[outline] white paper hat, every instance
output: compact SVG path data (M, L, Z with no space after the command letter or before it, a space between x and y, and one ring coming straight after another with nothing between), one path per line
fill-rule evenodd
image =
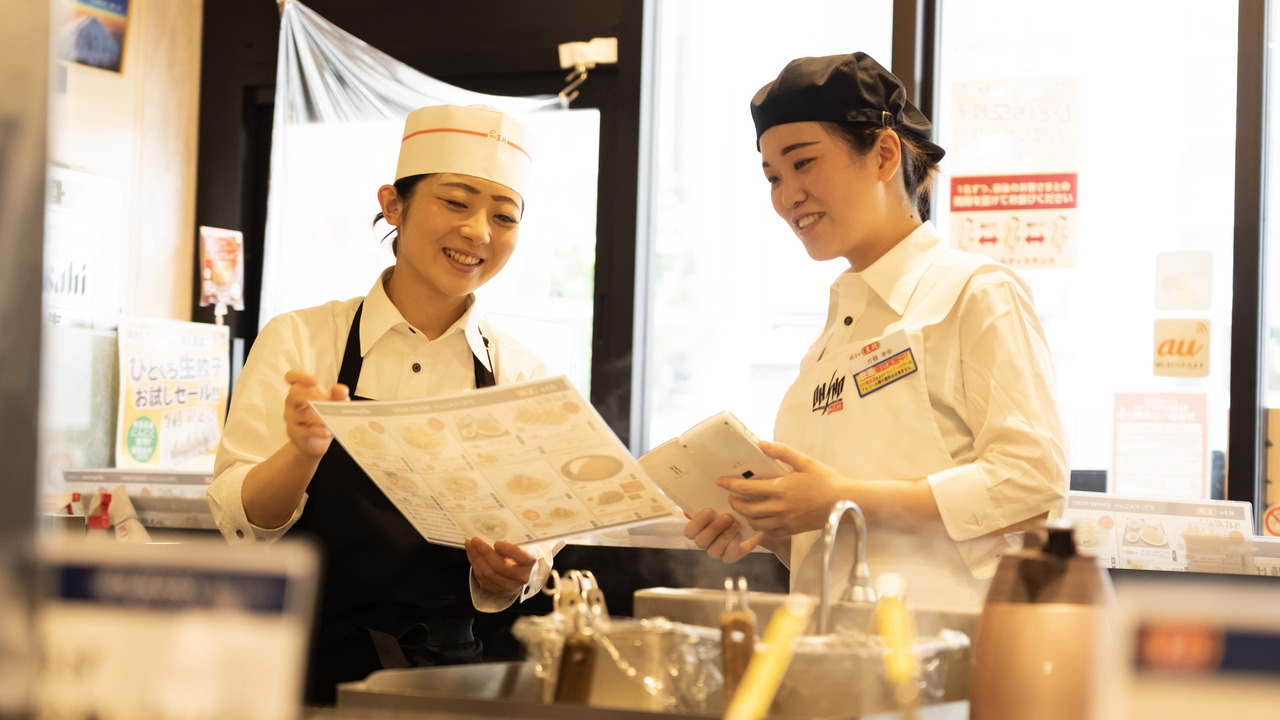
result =
M483 178L499 183L524 196L532 166L531 136L522 124L509 115L495 109L479 105L465 106L442 105L419 108L408 115L401 145L395 179L427 173L457 173Z

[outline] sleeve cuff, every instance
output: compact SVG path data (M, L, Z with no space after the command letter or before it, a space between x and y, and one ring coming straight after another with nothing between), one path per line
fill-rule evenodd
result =
M973 539L997 530L1004 526L995 508L991 505L987 475L976 464L966 464L938 472L927 477L945 527L952 540L961 541Z
M305 494L291 517L283 526L273 529L261 528L248 521L240 498L245 478L253 466L246 465L228 471L219 476L208 489L206 495L215 524L228 542L232 544L271 543L283 536L299 518L305 506L307 498Z
M987 579L993 577L1002 556L1021 547L1021 533L1008 534L955 542L956 547L969 570L976 579Z
M537 558L530 574L530 580L520 590L507 594L491 593L482 589L476 580L473 572L468 573L472 602L477 610L490 613L499 612L511 606L517 599L521 602L541 592L552 569L554 555L566 544L561 540L528 545L524 548Z

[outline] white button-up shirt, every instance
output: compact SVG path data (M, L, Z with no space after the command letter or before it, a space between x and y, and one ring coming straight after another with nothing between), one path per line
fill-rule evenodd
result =
M949 467L926 472L944 524L970 571L980 579L992 575L998 555L1012 548L1018 538L989 534L1045 512L1059 513L1068 485L1067 441L1054 396L1052 358L1027 287L1011 269L992 263L974 269L974 261L950 253L929 222L924 224L861 273L846 272L832 284L827 324L801 363L801 374L833 359L838 350L876 339L900 329L921 334L923 346L919 361L937 434L923 427L901 428L870 447L866 437L831 436L825 446L808 448L815 457L850 475L865 478L867 469L902 464L897 460L923 454L923 446L939 435ZM779 413L779 431L812 416L807 402ZM812 391L806 387L792 389L801 396ZM874 474L868 479L889 479L890 475ZM882 423L897 422L893 416L885 415ZM776 433L790 438L793 431ZM801 444L813 439L796 437Z
M499 385L547 375L545 367L532 352L489 325L476 314L474 295L464 315L436 340L428 340L422 332L410 326L386 294L384 284L393 270L387 269L366 296L291 312L273 318L260 332L234 388L230 409L216 456L213 481L207 494L216 524L230 543L271 542L284 535L305 509L305 494L289 521L277 529L263 529L248 522L240 495L247 472L289 442L282 416L288 385L283 381L286 371L296 368L313 374L322 388L336 384L354 314L364 301L359 338L363 364L357 387L350 389L353 395L376 400L388 400L446 395L475 387L473 354L493 372ZM563 542L525 546L540 558L520 599L538 593L550 571L551 559ZM478 609L493 612L509 606L515 597L495 596L481 590L472 576L472 599ZM483 338L490 340L487 352Z

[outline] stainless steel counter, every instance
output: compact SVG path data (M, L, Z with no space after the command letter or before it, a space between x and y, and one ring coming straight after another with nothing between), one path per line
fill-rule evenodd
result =
M389 720L501 718L505 720L539 720L547 718L598 718L602 720L659 720L677 718L714 718L718 715L670 713L541 703L542 688L530 662L511 662L380 671L363 681L339 685L337 707L312 711L314 720ZM923 706L915 711L917 720L967 720L968 703L961 701ZM903 717L901 713L882 713L871 715L833 715L809 720L892 720ZM796 716L769 715L776 720L787 720Z
M545 708L547 714L525 714L519 711L512 713L508 708L501 708L501 714L494 714L486 709L475 711L458 709L454 707L424 708L413 710L319 708L310 710L303 716L305 720L482 720L499 717L508 720L540 720L546 718L579 718L591 720L652 720L658 718L714 718L718 716L698 716L644 713L626 713L622 711L562 705L550 705ZM930 706L916 711L915 720L968 720L969 714L967 701ZM860 717L848 716L839 720L903 720L903 713L888 713ZM776 720L779 716L770 716L765 720Z

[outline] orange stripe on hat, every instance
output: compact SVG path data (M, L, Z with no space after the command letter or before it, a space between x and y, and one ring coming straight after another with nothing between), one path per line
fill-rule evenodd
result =
M402 143L417 135L446 132L463 134L481 137L488 137L505 144L520 152L532 161L530 154L523 148L500 135L495 137L493 134L458 128L432 128L416 131L402 137Z

